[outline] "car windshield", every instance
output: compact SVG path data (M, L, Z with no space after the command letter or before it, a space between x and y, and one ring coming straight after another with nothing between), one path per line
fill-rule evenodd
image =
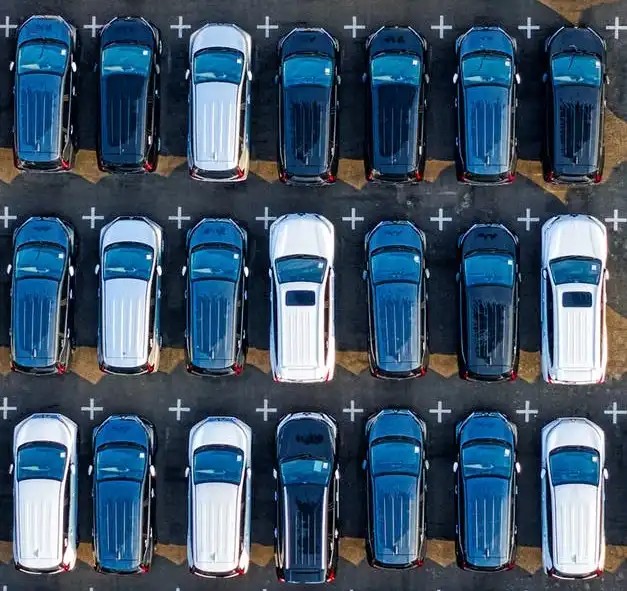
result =
M373 283L392 282L419 282L421 269L420 262L420 256L416 251L398 250L385 250L374 254L371 259L370 264L370 270Z
M66 45L53 42L49 42L43 43L38 41L34 42L26 43L20 47L17 60L17 69L19 74L34 73L47 73L59 75L63 75L66 69L68 54L68 49Z
M16 279L27 277L40 277L60 281L62 277L65 266L65 254L64 250L53 245L45 244L34 245L30 244L18 248L15 259L15 269L14 271Z
M419 474L421 459L421 448L419 444L405 441L382 441L373 445L371 449L371 467L373 475L377 475L395 473L408 473L416 476Z
M488 85L509 86L512 80L512 61L510 57L499 54L473 54L462 61L462 76L464 85L469 86L490 84Z
M333 76L333 64L332 59L326 56L310 55L305 56L301 55L297 55L287 58L283 65L283 82L286 87L290 87L306 85L319 86L329 88L332 86Z
M241 480L244 466L244 453L239 449L231 447L208 447L195 452L193 459L193 474L194 484L217 483L222 483L239 484Z
M552 75L555 86L582 85L597 87L601 86L601 62L596 56L583 54L571 53L558 55L552 59Z
M97 480L132 480L142 482L146 467L146 453L144 449L138 446L132 445L111 445L99 450L96 456L96 460L95 471Z
M490 442L471 442L463 447L461 460L464 478L481 477L491 477L510 478L512 467L512 449L507 445L502 443Z
M149 71L151 60L151 50L146 46L124 43L109 46L104 49L102 57L102 71L104 75L125 74L129 74L143 76L147 76Z
M105 251L103 269L103 276L104 280L124 278L129 279L139 279L145 281L150 280L153 263L153 250L149 247L141 244L131 243L119 244L108 247Z
M299 485L303 484L326 485L328 481L332 466L328 461L310 458L296 458L282 463L280 468L282 481L286 485Z
M597 285L599 283L601 275L601 261L597 259L582 257L568 257L570 258L557 259L550 262L550 268L553 280L556 285L577 283Z
M400 54L385 54L376 57L372 60L371 67L371 76L373 85L376 86L387 84L406 84L416 86L420 84L421 70L421 64L418 58L414 55Z
M241 83L244 65L244 56L240 51L213 48L199 52L194 57L193 77L196 84L207 82L225 82L235 84Z
M466 285L470 287L480 285L499 285L507 287L513 287L515 268L514 259L509 255L493 253L475 253L466 257L464 261L464 273Z
M276 269L279 283L306 282L321 284L324 278L326 267L326 262L322 257L301 255L277 259L276 264Z
M67 457L67 450L63 445L50 442L37 442L23 445L17 450L16 475L18 481L30 479L41 479L62 481L65 473Z
M569 484L585 484L594 486L598 486L600 478L600 460L598 452L590 448L560 448L550 453L549 458L549 464L551 480L554 487Z
M213 279L230 281L234 282L237 280L240 266L240 253L231 248L225 247L213 246L211 247L201 247L192 251L190 265L190 277L192 281L197 280Z

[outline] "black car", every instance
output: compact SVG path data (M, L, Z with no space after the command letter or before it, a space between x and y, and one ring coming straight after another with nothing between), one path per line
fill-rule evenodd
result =
M100 131L98 135L98 164L100 169L107 172L124 173L152 172L156 169L160 145L159 131L160 111L160 57L162 49L159 28L140 17L118 17L113 19L102 28L100 34L100 54L98 67L100 84Z
M426 158L425 132L426 90L429 80L427 55L429 50L426 41L412 27L382 27L368 38L366 43L367 59L367 70L363 77L366 87L366 178L370 181L397 183L409 183L422 181Z
M338 436L336 422L324 413L300 412L287 415L279 422L276 432L276 467L274 471L276 482L276 506L275 559L277 576L280 582L297 583L321 583L334 581L338 560L339 470L337 458L338 446Z
M12 275L11 290L11 317L10 340L11 369L33 374L64 374L67 370L73 345L73 329L75 233L72 227L66 222L54 217L31 217L16 230L13 237L13 260L7 271Z
M517 475L521 469L516 459L517 428L505 416L497 412L474 412L456 426L457 459L454 464L455 481L456 531L455 541L457 565L462 569L480 571L497 571L514 568L515 564L517 527L516 518Z
M278 50L280 67L276 79L279 91L279 130L278 161L279 179L287 184L321 185L335 182L338 164L338 87L341 79L338 73L339 53L339 42L322 28L295 28L279 41Z
M516 120L516 86L521 81L517 69L515 40L499 27L473 27L456 40L457 70L452 80L456 86L456 146L455 155L457 178L459 182L470 184L507 184L514 181L517 157Z
M363 274L367 284L369 315L369 336L368 351L370 370L374 377L394 379L410 378L425 375L428 365L427 299L427 280L429 276L425 258L426 240L422 231L409 221L385 221L378 224L365 238L366 269Z
M465 379L489 381L514 380L517 376L519 358L518 315L520 272L519 267L519 242L517 236L501 224L475 224L458 239L458 256L460 263L457 279L459 290L459 360L460 376Z
M422 566L426 553L426 527L425 523L426 501L426 475L429 465L426 455L426 425L413 411L405 409L385 409L370 418L366 425L367 455L364 465L367 476L367 498L368 528L366 542L366 553L369 564L375 568L407 569Z
M546 70L543 79L546 90L546 129L543 156L544 179L548 182L570 184L583 184L598 183L602 181L604 158L604 131L605 87L608 82L606 71L606 44L603 38L590 27L561 27L545 43Z
M156 542L154 529L155 517L155 485L156 471L152 462L156 450L155 429L147 420L135 415L112 415L94 430L92 439L94 459L94 464L88 468L92 479L93 517L93 541L95 568L99 572L121 574L146 573L150 568Z
M14 92L14 113L13 140L14 163L17 168L53 172L69 170L73 165L77 144L75 129L77 99L76 95L78 48L76 28L59 16L38 16L31 17L22 24L17 33L17 49L15 61L10 63L10 70L15 71Z
M244 369L247 341L247 286L248 269L246 265L247 233L231 219L218 219L204 218L187 235L187 262L182 272L186 278L186 316L187 320L186 337L187 371L197 375L239 375Z

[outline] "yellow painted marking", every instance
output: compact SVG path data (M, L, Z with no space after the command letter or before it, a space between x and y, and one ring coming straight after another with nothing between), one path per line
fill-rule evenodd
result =
M13 555L12 542L8 541L0 541L0 563L9 563L12 561Z
M268 546L255 543L251 543L251 562L258 566L263 567L267 566L274 558L274 550L273 546Z
M602 4L612 4L611 0L579 0L575 1L571 0L539 0L540 2L556 12L571 23L575 24L579 23L581 17L586 9ZM544 35L548 36L547 31Z
M162 348L160 352L159 371L165 373L170 374L178 367L182 364L185 358L185 351L181 348Z
M606 310L608 337L608 358L607 377L612 378L617 380L621 379L627 369L627 319L608 306Z
M78 375L89 382L93 385L97 384L104 376L98 367L97 360L97 352L96 348L90 347L78 347L73 351L69 366L70 371Z
M269 183L279 182L278 181L277 163L273 161L252 161L250 164L250 174L260 178Z
M605 570L614 573L619 569L625 560L627 560L627 546L606 546Z
M155 554L177 565L181 565L185 563L187 559L187 553L186 546L184 545L164 544L158 543L155 549Z
M458 369L457 356L454 354L447 354L431 353L429 356L429 371L434 371L443 377L448 378L458 373Z
M270 373L269 351L253 348L249 348L247 354L246 361L247 365L251 365L256 367L264 373L266 374Z
M349 185L358 190L361 190L367 183L365 176L364 160L340 159L338 169L338 179L342 182Z
M446 567L455 562L455 545L453 541L433 539L435 540L427 540L427 558L432 561L443 567Z
M8 184L12 182L20 173L14 166L13 153L12 148L0 148L0 180Z
M518 546L516 557L516 565L532 575L542 567L542 555L541 548L532 547Z
M518 373L519 377L527 382L532 383L536 381L541 376L540 361L540 352L532 352L520 350L520 360Z
M432 160L428 159L426 163L424 176L425 180L432 183L436 181L440 176L443 172L449 168L454 166L454 162L451 160Z
M366 351L336 351L336 364L357 376L369 367L368 357Z
M9 347L0 347L0 375L6 375L11 372L10 365L10 356Z
M79 543L77 551L77 557L78 561L82 562L88 565L93 568L95 563L94 564L93 548L91 543Z
M605 170L604 175L605 179L609 178L613 172L627 157L627 123L620 117L614 114L610 109L605 109L605 134L604 138L605 146Z
M358 566L366 557L365 551L364 538L355 538L345 537L340 539L339 546L339 556L356 566Z
M174 156L168 155L169 156L160 155L158 161L157 167L155 173L159 175L164 177L168 177L177 169L187 162L187 157Z
M99 170L97 163L97 156L95 150L79 150L77 153L74 165L71 172L83 178L91 183L96 183L108 174Z

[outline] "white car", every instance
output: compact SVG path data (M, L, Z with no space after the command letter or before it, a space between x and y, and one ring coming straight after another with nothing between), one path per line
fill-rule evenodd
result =
M204 577L232 577L245 574L249 568L250 552L251 497L252 493L251 453L252 435L250 427L238 419L231 417L208 417L194 426L189 434L187 478L188 482L188 520L187 553L189 569L194 574Z
M605 379L607 357L606 306L606 281L609 276L606 266L608 250L606 229L603 223L591 216L582 214L551 217L542 227L541 306L541 367L544 380L550 383L575 384L589 384L602 383Z
M15 427L13 438L13 462L10 469L13 479L14 512L13 517L13 555L16 568L23 572L37 574L50 574L70 571L75 567L77 556L78 532L77 510L78 504L77 479L77 425L63 415L50 413L41 413L29 416Z
M333 378L335 363L334 286L334 250L335 246L334 227L327 219L318 214L286 214L276 220L270 228L270 268L269 272L271 285L270 359L274 380L280 382L312 383L329 381Z
M605 533L604 528L605 480L609 477L605 466L605 437L602 428L584 418L559 418L542 428L541 484L542 555L544 571L550 576L565 579L584 579L602 575L605 559Z

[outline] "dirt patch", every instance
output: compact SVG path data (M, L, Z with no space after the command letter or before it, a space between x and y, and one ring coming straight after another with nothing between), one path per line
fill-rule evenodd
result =
M443 540L427 540L427 558L432 561L443 567L447 567L455 561L455 544L453 541Z
M357 376L369 367L368 357L366 351L336 351L336 363L348 371Z
M100 381L104 375L98 367L97 360L97 352L95 348L89 347L79 347L74 350L70 363L70 371L78 375L89 382L94 385Z
M358 566L365 558L365 550L364 539L360 538L353 538L348 537L344 538L341 538L339 545L339 556L356 566Z

